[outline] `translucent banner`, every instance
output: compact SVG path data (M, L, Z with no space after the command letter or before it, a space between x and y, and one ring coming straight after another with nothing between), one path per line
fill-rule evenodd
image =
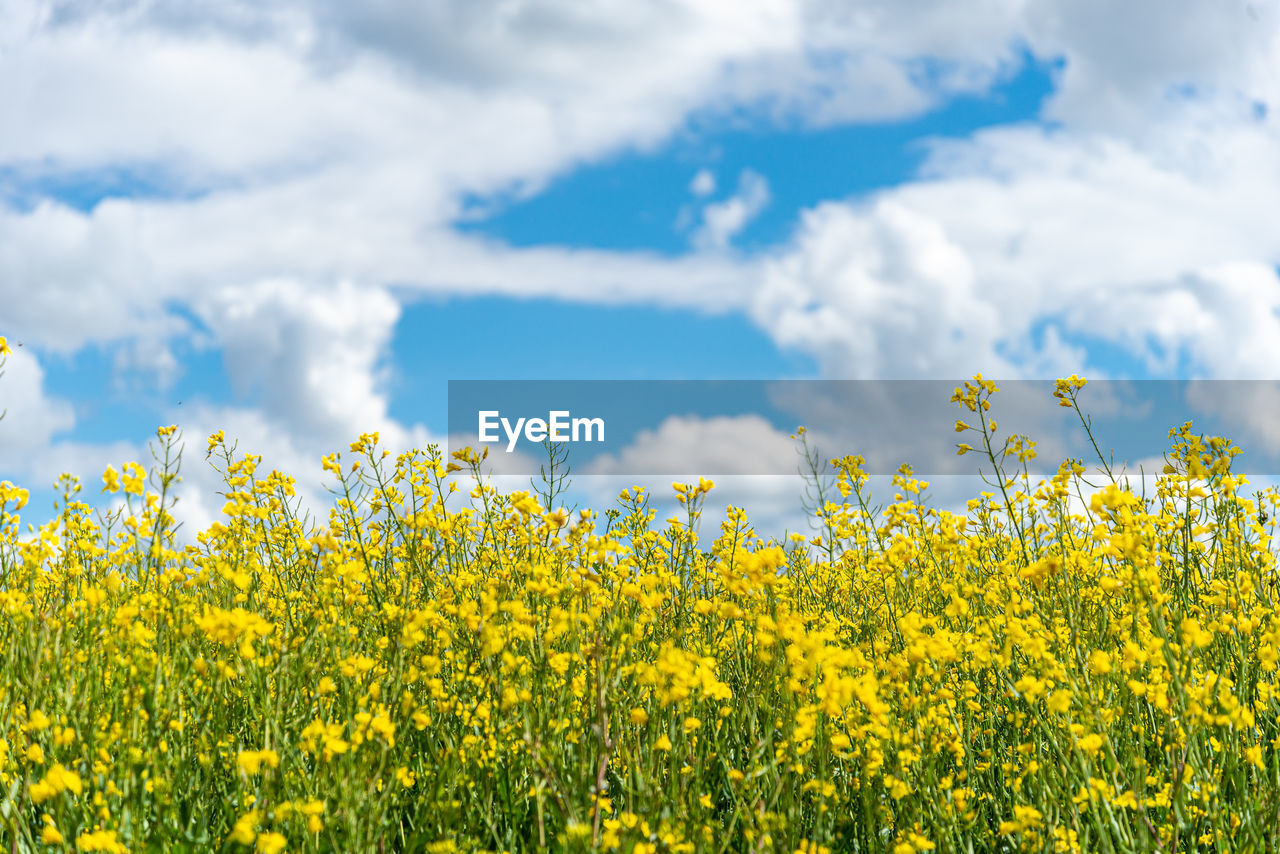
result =
M1280 382L1192 380L1093 381L1064 395L1054 380L994 381L995 393L981 392L991 407L980 416L952 398L965 387L965 380L535 381L456 380L449 383L449 447L487 449L486 465L499 474L536 474L548 462L547 442L561 448L576 475L786 475L805 470L805 448L824 458L860 454L867 474L890 475L906 462L920 476L969 475L992 471L987 445L1009 472L1026 467L1034 475L1051 474L1065 457L1097 464L1095 443L1110 465L1133 474L1159 474L1174 443L1169 431L1192 421L1189 436L1225 436L1244 450L1231 462L1231 472L1250 474L1280 474ZM1014 453L1020 435L1035 443L1033 457L1019 460ZM961 443L974 449L959 454Z

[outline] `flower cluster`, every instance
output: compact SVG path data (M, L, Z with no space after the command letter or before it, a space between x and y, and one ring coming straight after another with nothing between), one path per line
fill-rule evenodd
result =
M1273 537L1278 494L1245 492L1230 443L1176 428L1164 474L1144 493L1114 475L1091 489L1081 460L1066 460L1051 479L1033 483L1025 468L1035 442L998 433L991 382L979 377L956 391L962 452L985 455L995 484L959 514L928 507L924 483L901 469L894 501L874 510L861 457L841 457L810 537L764 538L735 507L704 542L696 525L714 483L674 485L683 516L656 527L649 492L627 489L614 508L570 514L534 492L501 494L483 478L483 457L471 451L386 454L371 433L323 460L340 498L318 528L300 516L292 480L210 436L207 450L228 484L222 519L182 546L171 513L179 432L162 428L155 472L129 462L103 476L118 510L101 517L78 499L79 481L64 477L55 518L29 530L18 519L28 493L0 483L0 836L7 850L447 851L592 850L643 852L759 851L1276 850L1280 845L1280 615ZM1060 380L1054 396L1077 411L1084 379Z

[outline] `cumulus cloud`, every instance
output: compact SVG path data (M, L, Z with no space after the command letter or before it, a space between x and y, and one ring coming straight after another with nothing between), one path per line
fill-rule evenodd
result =
M206 460L207 437L219 431L225 434L226 447L234 448L236 460L247 453L261 456L258 473L261 477L275 469L295 478L300 507L314 522L324 523L334 497L327 491L337 486L332 475L322 470L320 462L323 455L341 451L346 458L347 443L357 438L352 434L343 441L338 437L294 432L289 425L255 408L201 404L191 407L177 419L185 438L182 477L175 515L192 535L220 518L224 502L220 495L228 491L214 465L224 465L218 460Z
M716 186L716 179L714 173L708 169L701 169L694 176L689 185L689 190L693 195L701 197L714 193Z
M1024 14L1026 39L1039 52L1066 57L1057 94L1049 105L1049 117L1080 128L1155 139L1150 117L1183 109L1190 102L1209 100L1222 109L1238 108L1254 101L1275 103L1280 75L1275 63L1280 8L1273 2L1237 2L1207 5L1189 0L1137 0L1119 7L1104 0L1082 0L1078 2L1027 3Z
M0 98L24 117L0 141L0 162L19 173L118 167L159 170L174 198L162 202L108 201L87 217L50 203L4 213L0 282L38 294L17 308L16 327L39 345L73 350L89 340L190 333L170 308L216 288L279 275L320 282L346 278L378 288L391 281L431 290L496 292L687 304L695 293L722 309L744 306L742 269L657 261L620 253L522 252L460 239L448 229L464 195L516 188L528 194L581 162L663 141L692 113L755 109L817 123L912 115L957 92L979 93L1017 68L1024 52L1063 59L1050 116L1098 135L989 134L981 144L937 154L933 167L946 173L967 163L975 183L948 185L969 197L950 200L971 231L986 230L986 197L999 197L1006 174L1084 172L1076 186L1064 180L1063 211L994 211L1022 218L1018 232L999 235L1010 256L1029 256L1055 221L1101 223L1096 211L1080 211L1072 195L1104 195L1114 218L1135 206L1165 209L1188 161L1222 149L1221 124L1275 99L1276 18L1270 4L1222 8L1185 3L1117 12L1107 4L976 0L969 3L866 3L853 7L825 2L674 3L650 9L607 3L584 6L531 0L501 5L449 2L418 10L382 3L289 2L268 7L236 2L197 12L174 0L120 0L108 3L11 1L2 6L6 50L0 53ZM709 209L699 246L722 248L767 196L763 181L749 180L734 199ZM975 236L906 197L900 207L939 222L943 231L925 239L932 253L945 241L967 254ZM812 307L819 347L842 326L837 315ZM964 273L918 270L930 295ZM991 333L978 329L972 361L986 360ZM878 228L885 235L903 234L902 216L893 212ZM1171 186L1141 186L1125 171L1133 165L1138 178L1166 175ZM781 339L791 340L801 308L788 307ZM1044 358L1052 363L1078 356L1066 344ZM1056 204L1055 187L1040 183L1041 207ZM1233 150L1270 144L1244 133ZM906 363L910 373L927 370L929 356ZM874 337L883 341L902 325L893 321ZM1129 253L1111 251L1105 257L1122 266ZM1223 253L1212 262L1259 257ZM1126 185L1124 192L1104 192L1113 180ZM806 230L797 242L822 240Z
M741 172L736 193L731 197L723 201L707 205L703 212L703 223L693 236L694 245L705 250L724 250L739 232L766 207L770 198L768 182L762 175L748 169Z
M0 412L6 413L0 420L0 473L28 473L31 456L45 449L58 434L71 429L75 424L74 411L69 402L50 396L44 386L44 371L37 357L26 347L13 349L0 373Z
M787 433L779 430L760 416L669 416L656 429L641 431L628 446L616 453L599 455L580 470L574 481L575 490L596 509L612 506L621 490L642 486L648 491L660 521L673 516L684 520L686 510L678 504L672 485L673 479L696 484L704 475L714 475L715 489L704 498L705 515L702 531L712 533L729 505L750 510L750 519L766 537L786 530L807 532L810 524L804 510L804 461L799 443Z
M842 203L829 203L807 212L791 249L766 263L751 313L782 345L815 353L826 376L866 379L944 376L953 371L981 365L994 372L1009 366L993 348L999 327L995 310L978 291L971 259L938 222L888 198L865 210Z
M1275 265L1280 262L1280 239L1267 225L1268 189L1280 175L1276 128L1256 121L1204 128L1169 125L1170 140L1157 152L1092 134L1027 128L998 129L935 148L925 179L885 191L868 202L830 202L805 213L792 244L767 259L752 314L781 343L815 353L829 376L951 377L981 371L1008 376L1050 376L1078 370L1087 354L1069 340L1087 337L1115 343L1144 359L1152 372L1175 372L1184 360L1207 376L1258 377L1274 375Z
M793 460L799 465L795 441L758 415L701 417L667 416L655 430L641 430L629 446L614 454L602 454L591 460L584 473L593 475L704 474L710 473L745 474L777 472L781 461Z
M413 9L387 2L229 2L198 8L182 0L0 0L0 102L12 120L0 136L0 173L27 189L0 200L0 301L7 330L38 352L74 353L91 344L121 344L121 370L141 370L160 383L180 372L169 343L200 333L226 354L230 378L261 401L245 431L293 431L306 451L379 425L408 437L421 429L389 420L382 364L405 293L480 293L745 311L783 346L812 353L828 377L938 377L974 372L1047 377L1083 367L1093 338L1132 352L1157 374L1190 365L1206 375L1269 377L1275 370L1278 241L1271 211L1279 171L1280 19L1276 3L1132 2L1121 9L1100 0L874 0L854 5L816 0L658 3L447 0ZM1017 71L1027 55L1057 64L1045 125L1001 128L933 147L919 179L865 199L830 200L804 213L790 241L757 259L721 253L770 197L764 178L745 172L733 198L707 206L689 257L540 247L517 249L453 231L468 196L529 195L585 163L662 144L694 117L770 119L802 127L917 116L956 94L980 94ZM27 383L0 434L30 405L26 434L52 447L70 412L42 391L35 360L13 361L3 384ZM107 199L83 212L53 199L51 181L124 171L154 185L150 198ZM690 189L704 199L715 185L700 175Z
M329 288L308 287L291 280L267 280L237 289L217 292L199 305L201 315L223 346L230 375L242 386L242 393L258 391L266 414L290 426L295 432L353 438L387 420L387 398L381 386L381 369L400 310L399 304L383 290L357 288L345 282Z

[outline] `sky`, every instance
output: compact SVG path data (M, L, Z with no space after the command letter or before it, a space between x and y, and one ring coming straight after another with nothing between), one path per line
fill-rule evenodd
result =
M394 450L447 441L449 380L962 379L976 372L1013 381L1080 374L1099 379L1280 379L1280 118L1280 9L1275 2L1160 0L730 0L439 0L430 4L147 0L0 0L0 333L15 347L0 382L0 478L32 488L35 518L51 510L51 483L71 471L95 494L104 467L148 456L156 426L178 424L189 442L179 515L197 528L217 518L217 478L203 462L204 437L220 428L275 467L320 481L319 458L374 429ZM716 434L694 429L669 435L679 458L695 460Z

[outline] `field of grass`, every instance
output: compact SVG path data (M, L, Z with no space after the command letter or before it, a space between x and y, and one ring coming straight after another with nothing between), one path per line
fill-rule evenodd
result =
M678 485L683 517L657 522L645 491L626 490L612 510L564 514L536 495L473 487L483 464L473 452L384 455L371 435L323 461L341 498L318 527L299 520L292 480L211 436L207 451L226 477L225 517L182 547L170 516L179 434L160 430L156 466L107 470L101 487L128 500L124 511L103 519L78 500L80 482L64 479L59 513L31 530L19 518L27 493L0 483L0 837L5 851L626 851L635 852L1280 850L1280 744L1274 520L1278 495L1250 492L1230 470L1231 446L1175 431L1164 476L1145 497L1109 480L1090 489L1080 461L1066 461L1049 481L1033 482L1022 467L1032 443L996 439L990 382L978 378L957 390L958 430L999 474L962 516L929 508L909 470L877 508L857 457L839 458L812 537L774 541L756 533L739 508L694 530L712 483ZM1083 380L1058 382L1062 404L1075 407Z

